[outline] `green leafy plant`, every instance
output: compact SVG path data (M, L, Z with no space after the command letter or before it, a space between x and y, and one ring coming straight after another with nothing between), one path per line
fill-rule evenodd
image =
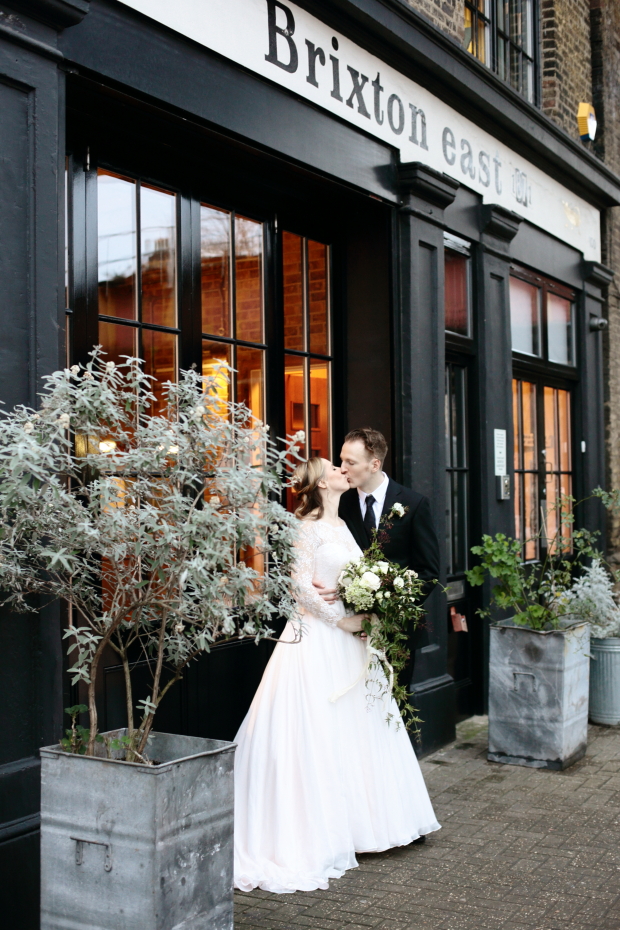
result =
M46 599L63 599L69 608L69 623L66 630L73 680L86 693L89 729L78 726L81 705L67 709L73 723L62 745L70 752L93 754L99 736L95 688L105 650L115 652L124 672L128 738L107 751L126 750L126 759L142 761L159 704L190 662L217 643L245 637L257 640L273 635L273 620L291 616L295 609L290 573L297 523L279 502L288 463L296 456L289 443L280 448L270 440L267 428L252 418L246 407L228 400L228 373L224 368L208 379L193 371L183 372L178 384L159 385L157 398L139 360L105 361L99 348L86 366L75 366L48 376L38 412L21 406L0 418L0 601L19 611L34 611ZM148 696L136 704L132 675L136 660L146 661L151 673Z
M84 727L77 722L79 715L88 711L88 707L82 703L65 709L65 713L71 718L71 727L65 730L66 736L60 740L60 744L65 751L85 756L90 737L90 730ZM96 742L103 742L102 736L98 734L95 738Z
M578 502L571 496L563 494L554 506L549 508L549 515L555 515L556 530L552 536L547 537L547 525L543 521L540 532L531 538L539 543L542 538L547 540L546 555L542 562L529 563L523 562L523 543L500 532L494 536L484 535L481 544L473 547L470 551L480 559L479 564L465 573L471 586L481 586L488 577L494 581L490 609L477 611L481 616L489 617L493 607L511 613L514 624L536 630L554 630L578 621L572 616L566 594L573 584L576 572L591 559L602 559L601 553L596 548L598 532L585 529L574 529L574 508L593 498L599 498L607 509L619 507L620 491L607 492L597 487L590 497ZM570 551L563 551L569 538L571 543Z

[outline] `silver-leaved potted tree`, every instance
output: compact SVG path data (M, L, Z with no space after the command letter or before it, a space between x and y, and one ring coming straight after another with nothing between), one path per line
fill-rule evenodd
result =
M568 614L576 621L587 621L590 625L590 682L589 715L591 722L614 726L620 724L620 610L614 590L614 585L618 580L617 575L612 573L601 559L595 559L575 581L563 601Z
M97 349L87 366L58 371L47 378L38 412L19 406L0 421L0 600L20 612L36 610L44 599L61 599L68 607L66 636L73 678L87 693L88 728L77 723L80 706L70 708L73 720L62 743L42 750L42 928L93 927L111 929L232 928L233 780L234 743L157 733L153 726L159 704L192 660L219 642L241 637L263 638L272 635L274 619L293 613L291 570L295 523L279 502L289 447L277 448L245 408L228 400L227 370L205 380L194 371L184 372L178 384L159 385L156 398L139 361L106 362ZM128 726L113 733L99 733L95 692L105 650L114 649L124 670ZM151 693L136 706L132 678L132 655L148 659Z
M532 563L523 562L523 542L500 533L493 537L483 535L482 544L471 549L480 562L466 574L474 587L490 579L492 590L490 609L479 612L489 618L493 608L506 618L490 625L489 696L489 760L498 762L553 769L565 769L583 756L587 747L587 738L590 656L590 628L587 619L571 613L567 597L575 578L591 560L601 557L596 548L597 533L574 528L575 499L563 495L556 505L549 507L547 520L533 539L539 546L544 541L545 559ZM618 494L596 489L592 494L609 507L616 506ZM548 528L551 522L556 526L552 533Z

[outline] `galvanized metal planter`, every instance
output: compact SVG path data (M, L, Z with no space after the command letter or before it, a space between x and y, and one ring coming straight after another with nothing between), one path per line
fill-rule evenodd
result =
M615 637L603 638L592 638L590 648L592 659L590 669L590 719L595 723L607 725L620 725L620 638Z
M540 632L508 624L490 627L489 726L489 761L552 769L565 769L585 754L587 743L589 674L589 624L583 623L564 630Z
M41 930L200 930L233 930L233 767L235 743L158 733L149 740L148 755L160 764L149 766L104 758L103 747L98 744L99 758L66 754L56 746L41 748L42 770L41 860Z

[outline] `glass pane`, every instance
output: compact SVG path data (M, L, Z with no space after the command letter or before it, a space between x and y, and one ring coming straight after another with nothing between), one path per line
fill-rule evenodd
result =
M305 350L303 279L303 238L285 231L282 235L284 335L285 349Z
M486 63L488 62L488 54L487 50L488 36L488 30L487 25L482 18L478 18L477 31L477 39L476 56L481 62Z
M467 557L468 547L466 527L468 473L460 471L453 474L453 509L454 541L454 572L463 572L467 567Z
M309 348L310 352L325 355L329 354L328 290L328 247L320 243L308 240L307 244L308 276L308 310Z
M451 397L452 393L451 386L451 366L447 365L445 371L445 390L444 407L445 429L445 441L446 465L448 468L452 465L451 448L452 427L451 426Z
M453 574L453 558L452 517L452 471L446 471L446 518L445 522L446 534L446 551L447 563L446 570L448 575Z
M538 470L538 458L536 437L537 433L536 422L536 384L524 381L521 383L522 405L522 433L521 440L523 455L523 468L529 470Z
M263 229L261 223L240 217L235 217L235 277L236 299L236 338L255 343L263 343L263 284L262 277Z
M286 435L289 436L299 431L306 431L305 364L305 360L299 356L285 355L285 427ZM305 452L300 446L300 452Z
M137 357L137 337L138 331L136 327L99 321L98 328L98 338L106 354L104 361L113 361L117 364L121 364L125 361L124 356Z
M540 289L518 278L510 277L510 303L512 346L513 350L536 356L541 355L540 326Z
M545 477L545 509L544 507L546 531L543 534L543 545L545 536L547 545L551 552L557 551L557 544L554 538L558 530L559 524L559 514L558 510L559 502L559 493L558 476L552 473L548 473Z
M236 353L236 366L237 370L236 383L236 401L245 404L257 420L264 421L264 350L238 346Z
M470 336L469 315L469 257L449 249L445 249L445 328L449 331L466 336Z
M230 387L229 382L223 374L218 374L218 363L225 362L231 365L231 349L229 345L203 340L202 347L202 372L203 376L208 377L216 375L216 390L217 396L223 401L228 401L230 398Z
M98 308L100 314L129 319L137 319L137 261L136 186L134 181L121 178L99 168L97 182L98 212Z
M465 5L464 14L464 30L463 45L467 51L473 54L474 52L473 42L472 11Z
M538 478L537 474L526 473L523 475L524 495L524 536L526 541L525 548L525 559L529 560L537 558L538 554L538 548L536 539L534 538L538 532L538 490L537 486Z
M156 379L150 388L157 400L151 413L163 413L165 409L165 400L163 392L163 386L167 381L175 382L177 378L177 335L148 329L142 329L142 353L145 363L145 372Z
M557 450L558 442L556 413L557 395L557 391L550 387L544 386L544 418L545 448L544 452L546 471L558 471L558 459Z
M522 511L522 495L523 475L516 472L514 480L514 504L515 526L515 538L524 541L524 528L521 515Z
M559 462L560 470L564 472L571 472L572 465L571 461L570 398L570 392L563 390L558 390L558 421L559 443Z
M330 373L330 363L310 358L310 407L309 411L310 429L310 455L322 457L331 460Z
M214 335L231 336L230 317L230 259L231 241L230 216L228 212L201 205L201 279L202 331Z
M570 365L574 364L572 313L572 306L571 302L555 294L547 292L547 321L548 355L550 361Z
M515 470L522 468L521 460L521 440L520 417L520 399L519 388L520 382L514 378L512 381L513 413L513 450L514 466Z
M466 369L461 366L453 366L453 410L454 456L453 461L457 466L463 468L467 466L466 398Z
M571 475L563 474L559 476L560 488L560 492L562 496L572 496L572 479ZM563 524L561 534L561 542L562 550L565 551L572 548L571 528L571 524ZM562 511L563 517L568 514L569 507L562 506Z
M176 198L174 194L144 185L141 186L141 262L142 322L172 327L176 327Z

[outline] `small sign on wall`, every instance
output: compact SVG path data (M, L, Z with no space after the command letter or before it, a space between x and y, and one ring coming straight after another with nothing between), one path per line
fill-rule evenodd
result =
M506 447L506 430L500 429L494 429L494 454L495 470L494 472L496 477L502 477L507 474Z

